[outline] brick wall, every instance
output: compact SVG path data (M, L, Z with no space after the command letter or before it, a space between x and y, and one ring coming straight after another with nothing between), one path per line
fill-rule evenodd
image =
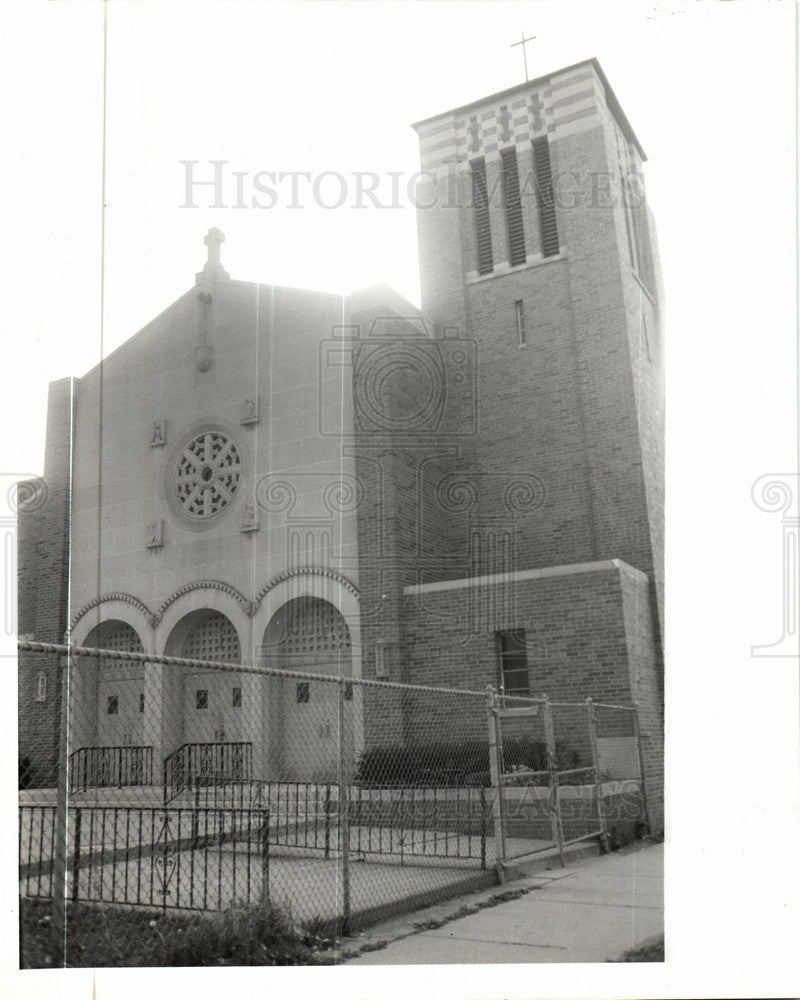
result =
M405 595L403 613L404 677L409 683L468 688L477 691L499 683L498 630L525 628L530 692L534 696L548 695L555 702L583 702L588 696L598 702L638 707L645 758L645 782L654 830L663 829L663 704L659 647L650 592L653 588L644 575L622 564L600 566L501 584L419 590ZM480 739L486 734L485 714L465 701L456 714L445 699L414 694L409 708L417 741ZM568 710L555 709L556 740L579 750L587 745L583 715L571 717ZM619 719L603 714L603 737L628 736L633 733L630 716L619 712ZM384 733L366 717L365 744L380 742ZM539 734L539 722L531 722L533 738ZM508 736L521 736L516 727Z
M32 636L36 642L62 643L67 625L67 602L69 567L70 432L72 408L72 379L63 379L51 384L49 389L44 479L47 494L43 504L21 505L18 514L18 632ZM21 763L28 758L28 782L31 787L52 785L56 778L61 704L61 659L51 654L20 653L18 672L19 722L19 754ZM43 701L36 700L40 673L45 675L46 693Z

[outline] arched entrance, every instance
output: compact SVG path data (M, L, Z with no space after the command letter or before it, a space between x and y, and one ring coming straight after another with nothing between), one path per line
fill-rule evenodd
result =
M77 791L90 787L150 784L152 778L152 746L145 742L145 664L140 661L108 657L74 656L71 664L70 689L70 784ZM94 627L82 642L84 646L123 652L143 652L143 646L137 631L122 620L109 620Z
M97 663L95 683L95 727L94 742L96 746L109 747L125 747L142 745L144 737L144 688L145 666L143 662L120 659L102 658ZM85 641L86 646L125 652L143 652L143 646L137 632L128 624L121 621L109 621L94 628Z
M183 741L190 743L219 743L243 741L247 738L243 721L243 677L239 673L187 668L183 676L182 693ZM188 628L180 645L179 656L213 662L241 663L241 649L236 629L228 618L218 611L201 611L189 616Z
M286 780L314 781L335 780L338 771L339 749L339 685L332 682L273 677L269 682L268 702L270 770ZM352 656L350 632L343 616L334 605L320 598L305 596L288 601L273 616L265 634L265 649L268 666L339 677L352 677ZM344 724L352 731L352 685L346 688L347 707Z

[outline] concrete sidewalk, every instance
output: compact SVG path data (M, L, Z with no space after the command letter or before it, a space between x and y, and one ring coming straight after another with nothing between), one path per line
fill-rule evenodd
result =
M624 952L663 932L663 843L579 861L572 867L545 871L470 897L469 903L485 906L471 915L449 920L445 906L437 907L438 914L427 911L406 919L405 932L399 920L372 930L361 946L374 947L382 937L391 941L386 947L364 952L346 964L369 965L572 962L602 962L620 957ZM492 906L484 905L501 892L525 888L532 890L518 897ZM417 928L426 922L444 921L441 926L423 931ZM459 908L450 903L449 914Z

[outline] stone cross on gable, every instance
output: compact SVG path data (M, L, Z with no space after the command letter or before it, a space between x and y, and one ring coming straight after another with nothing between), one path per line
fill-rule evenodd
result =
M225 240L225 235L217 227L212 227L204 238L204 243L208 249L208 254L207 265L215 268L219 267L221 263L220 256L220 249L221 245Z
M211 227L204 239L204 243L207 248L207 258L202 271L196 275L196 285L199 303L199 342L195 349L195 366L198 372L207 372L211 367L214 355L213 338L213 328L214 322L212 306L217 281L230 277L221 264L220 253L221 244L226 240L224 235L217 227Z
M202 271L197 276L197 285L201 292L210 291L216 279L227 279L229 275L222 266L220 256L221 245L225 240L225 235L217 227L211 227L204 239L204 243L207 248L207 258Z

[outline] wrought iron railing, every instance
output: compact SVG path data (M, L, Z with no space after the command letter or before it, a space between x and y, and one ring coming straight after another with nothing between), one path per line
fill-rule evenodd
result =
M76 792L92 788L136 786L149 785L153 784L153 747L143 746L94 746L81 748L71 754L69 760L70 791Z
M422 857L481 861L481 866L486 867L487 843L491 813L491 797L483 787L401 788L373 788L351 785L346 790L348 806L348 824L351 849L361 856ZM268 809L271 816L270 843L275 846L320 851L327 857L341 848L340 786L336 783L253 780L246 781L222 781L195 787L191 800L196 808L229 809Z
M216 742L212 743L184 743L164 759L163 767L164 803L168 804L185 790L201 787L214 787L235 782L248 782L252 777L252 742Z
M50 899L56 891L74 902L97 902L191 910L213 911L265 899L269 886L269 816L265 810L232 810L82 806L68 808L65 829L65 881L54 884L56 854L56 808L52 806L21 807L19 824L20 896Z

